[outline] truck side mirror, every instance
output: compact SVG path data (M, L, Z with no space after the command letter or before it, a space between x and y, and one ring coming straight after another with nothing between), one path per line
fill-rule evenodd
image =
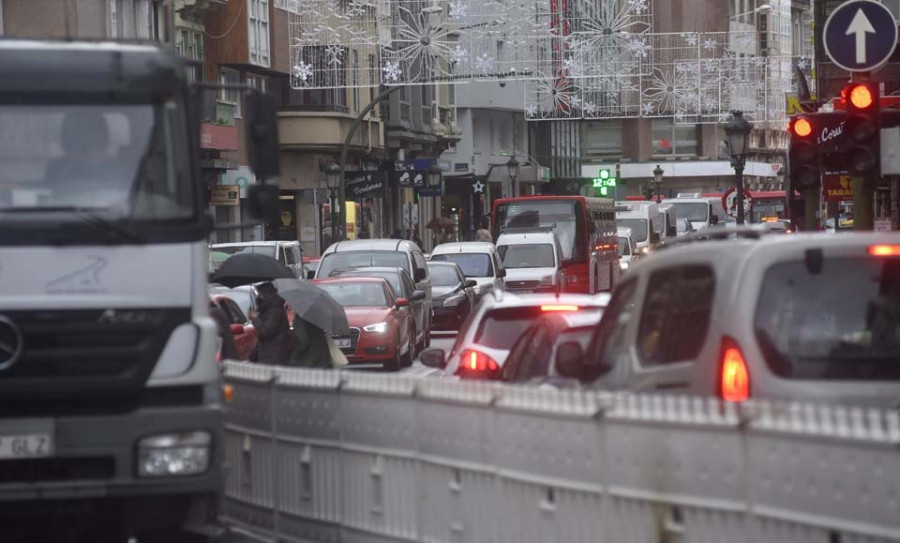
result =
M257 177L263 180L277 176L280 172L279 165L279 151L277 117L277 108L274 100L271 95L253 91L245 97L244 106L244 119L246 131L245 136L249 163L250 167Z
M710 222L711 225L717 225L719 222L719 217L716 215L712 215Z
M667 237L673 237L677 236L677 228L675 225L671 225L667 227Z

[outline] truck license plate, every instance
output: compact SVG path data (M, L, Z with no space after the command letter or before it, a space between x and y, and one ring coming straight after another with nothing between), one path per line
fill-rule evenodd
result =
M336 338L335 341L337 347L342 348L351 348L352 346L352 339L350 338Z
M17 435L4 435L0 436L0 460L37 458L48 457L53 454L53 444L51 434L19 434Z

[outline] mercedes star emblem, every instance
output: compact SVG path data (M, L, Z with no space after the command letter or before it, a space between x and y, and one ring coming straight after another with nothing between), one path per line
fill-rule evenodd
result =
M0 371L6 370L18 361L21 356L23 348L23 337L19 329L14 322L0 314Z

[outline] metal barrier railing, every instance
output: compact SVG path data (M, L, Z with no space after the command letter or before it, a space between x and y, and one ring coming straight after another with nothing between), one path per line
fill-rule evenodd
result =
M226 379L235 389L228 408L226 432L227 479L224 518L233 529L251 539L274 541L384 541L533 543L617 542L900 542L900 415L896 412L854 407L770 403L726 404L712 399L557 390L331 371L294 369L227 363Z

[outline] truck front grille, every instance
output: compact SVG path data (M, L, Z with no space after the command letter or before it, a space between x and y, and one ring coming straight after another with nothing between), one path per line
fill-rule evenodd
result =
M96 398L106 396L128 396L139 392L152 370L174 328L191 320L190 308L154 309L127 308L123 309L24 311L0 312L2 319L18 328L21 333L22 355L0 373L0 403L23 400Z

